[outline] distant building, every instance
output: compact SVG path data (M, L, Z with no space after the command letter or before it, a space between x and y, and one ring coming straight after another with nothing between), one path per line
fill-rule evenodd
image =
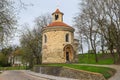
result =
M42 36L43 36L42 40L43 38L42 43L42 63L60 63L73 62L77 62L78 58L77 60L77 49L79 41L75 39L74 38L74 33L75 29L63 22L63 15L65 15L61 12L60 11L58 8L53 14L52 12L52 23L42 29Z
M18 56L10 55L8 60L9 64L10 62L12 66L23 66L22 60L21 56Z
M111 50L108 49L104 50L104 53L110 53L110 51ZM113 52L116 53L118 51L115 49L113 49ZM100 53L102 53L101 49L99 52Z

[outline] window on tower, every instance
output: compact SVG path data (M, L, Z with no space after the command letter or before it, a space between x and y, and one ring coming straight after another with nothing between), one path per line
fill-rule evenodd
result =
M47 43L47 37L48 36L44 35L44 43Z
M58 20L59 16L57 13L55 16L55 20Z
M68 42L69 42L69 34L66 34L65 37L65 41Z

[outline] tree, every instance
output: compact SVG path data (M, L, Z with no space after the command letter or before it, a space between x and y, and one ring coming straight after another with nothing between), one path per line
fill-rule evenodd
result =
M13 4L11 1L7 0L0 0L0 44L2 47L3 42L8 39L9 36L11 35L14 28L14 26L16 23L14 11L14 8L12 4Z
M22 33L21 40L21 45L23 49L24 47L24 51L28 51L28 54L27 52L23 52L29 55L25 55L24 53L24 58L26 56L31 58L32 60L33 61L29 60L28 60L31 68L33 64L40 64L41 62L42 53L41 55L42 45L42 35L40 34L42 34L41 30L42 28L47 26L51 21L51 17L47 14L48 15L42 15L38 17L35 19L36 26L37 27L32 30L26 29L27 31Z
M97 3L98 5L99 6L94 6L94 11L95 9L94 14L95 12L96 16L95 20L98 25L98 27L100 30L101 35L104 36L105 41L106 39L108 49L109 49L111 53L114 58L114 62L116 62L115 60L115 56L113 50L114 48L117 49L118 56L120 52L119 52L118 48L120 48L118 41L120 41L120 37L118 36L120 32L120 25L119 21L120 17L119 13L120 11L120 3L119 3L120 1L118 0L110 0L108 1L102 0L100 1L95 1L94 4Z
M3 67L8 65L8 63L7 58L4 54L0 53L0 66L2 66Z
M9 56L12 54L12 50L13 51L11 46L5 48L3 48L0 53L0 62L1 66L10 66L9 60Z
M77 15L79 16L75 17L75 24L78 28L80 30L79 33L80 31L83 35L83 37L87 42L88 44L92 49L94 51L96 62L98 62L97 54L96 50L97 44L98 46L99 40L97 39L98 35L99 37L98 30L97 26L94 20L95 16L93 12L91 3L90 2L86 0L86 4L83 4L85 8L84 8L82 13L80 14L82 15Z
M117 56L116 58L115 55L113 51L114 48L118 50L117 51L119 59L120 59L120 45L119 40L120 42L120 35L119 37L120 33L120 1L118 0L86 0L82 1L82 10L75 18L75 25L77 25L79 31L82 31L82 35L83 33L84 35L88 40L89 42L90 40L90 44L92 48L92 49L94 52L95 53L97 47L97 43L98 45L100 41L101 43L102 41L101 48L104 54L103 48L106 47L110 50L110 52L114 59L114 62L116 62L115 58L116 60ZM79 24L81 25L78 25Z

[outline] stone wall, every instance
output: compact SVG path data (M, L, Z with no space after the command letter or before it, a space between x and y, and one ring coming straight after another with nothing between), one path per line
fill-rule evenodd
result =
M74 33L70 31L69 32L69 27L68 30L64 30L64 27L63 30L58 30L59 28L58 26L57 28L54 29L56 30L51 30L52 28L49 29L48 27L47 29L43 31L43 35L42 48L42 63L65 63L66 61L66 59L63 49L64 48L66 44L71 44L72 46L73 43ZM68 34L69 34L69 42L66 42L65 39L65 35ZM44 35L48 36L47 37L47 41L45 44L44 39ZM46 31L46 30L50 30L51 31ZM61 26L60 28L61 29Z
M66 67L57 67L53 66L55 67L51 66L35 66L33 70L36 72L40 72L39 73L51 75L65 77L72 78L82 80L106 80L103 76L102 74L91 72L80 70L73 69Z

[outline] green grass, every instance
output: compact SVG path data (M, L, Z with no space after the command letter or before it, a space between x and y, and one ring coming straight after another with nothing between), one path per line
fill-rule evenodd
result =
M17 67L0 67L0 70L25 70L27 68L24 66L21 66Z
M107 79L109 78L114 74L110 74L112 73L110 72L115 73L115 70L110 68L102 67L90 66L86 66L73 64L48 64L44 65L39 65L42 66L58 66L69 67L75 69L88 71L93 72L99 73L103 74L103 76Z
M112 57L108 58L107 58L101 59L103 58L99 59L100 58L102 54L97 54L98 58L98 63L96 63L95 59L95 55L93 54L79 54L79 62L78 60L79 63L90 64L113 64L114 63Z

